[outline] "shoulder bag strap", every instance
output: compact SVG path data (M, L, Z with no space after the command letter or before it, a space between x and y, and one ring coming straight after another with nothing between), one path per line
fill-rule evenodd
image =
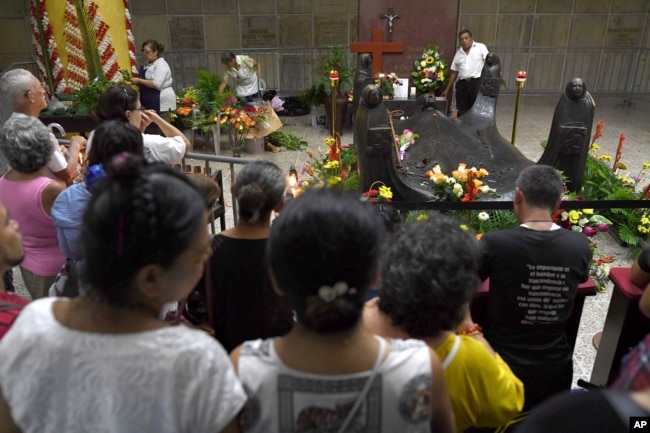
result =
M442 366L443 370L447 370L446 369L451 363L457 354L460 346L461 340L461 338L457 335L455 335L455 340L451 350L450 351L445 358L442 363Z
M379 352L370 375L365 385L352 408L348 413L344 421L339 428L338 433L344 433L347 427L363 402L377 374L385 354L386 346L386 342L383 338L379 337L378 338L380 345Z

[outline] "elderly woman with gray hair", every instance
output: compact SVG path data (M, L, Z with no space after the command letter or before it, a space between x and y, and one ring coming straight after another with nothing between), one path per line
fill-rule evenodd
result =
M51 208L56 198L66 186L46 176L44 170L53 150L48 129L35 117L9 119L0 130L0 150L9 163L11 168L0 178L0 200L5 206L9 215L18 222L23 239L25 257L20 268L26 287L33 299L47 296L48 291L65 259L59 247L56 230L51 215Z
M286 175L277 165L264 161L255 161L244 166L237 175L232 187L232 194L238 205L238 221L235 226L216 235L212 241L213 255L208 263L211 281L206 284L205 277L199 284L199 290L206 294L205 289L210 290L212 309L210 316L217 340L229 351L246 340L281 335L289 331L293 323L290 308L273 290L268 277L264 256L271 226L271 214L283 207L286 188Z

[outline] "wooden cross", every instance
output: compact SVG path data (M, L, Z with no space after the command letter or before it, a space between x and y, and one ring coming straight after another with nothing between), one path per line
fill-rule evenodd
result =
M379 28L373 28L373 34L372 41L368 42L355 42L351 43L351 52L358 53L371 53L373 57L372 68L372 72L373 76L382 71L383 65L383 53L404 53L404 42L383 42L383 31Z

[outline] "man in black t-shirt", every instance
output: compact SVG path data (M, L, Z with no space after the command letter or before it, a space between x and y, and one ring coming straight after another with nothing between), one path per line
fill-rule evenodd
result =
M581 233L563 229L552 222L552 214L561 203L562 177L552 166L536 165L525 168L517 179L513 208L521 226L515 228L487 233L481 239L485 251L479 274L482 279L490 278L488 309L490 327L487 331L487 339L525 385L525 411L555 393L570 389L573 371L571 346L568 342L565 329L565 322L571 314L578 285L588 279L591 254L587 237Z

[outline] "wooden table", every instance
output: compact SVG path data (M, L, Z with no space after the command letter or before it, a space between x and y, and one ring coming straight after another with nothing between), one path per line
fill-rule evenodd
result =
M591 376L590 383L597 385L610 385L616 379L622 358L628 351L644 338L646 334L650 332L650 320L641 313L638 306L643 289L630 281L630 268L623 268L617 267L610 270L609 278L613 282L614 287Z
M565 324L568 340L572 348L575 346L580 322L586 296L594 296L596 293L595 283L590 277L587 281L579 285L577 290L572 312ZM479 324L485 329L489 329L488 308L489 282L489 277L483 283L476 294L472 302L471 309L472 319Z

